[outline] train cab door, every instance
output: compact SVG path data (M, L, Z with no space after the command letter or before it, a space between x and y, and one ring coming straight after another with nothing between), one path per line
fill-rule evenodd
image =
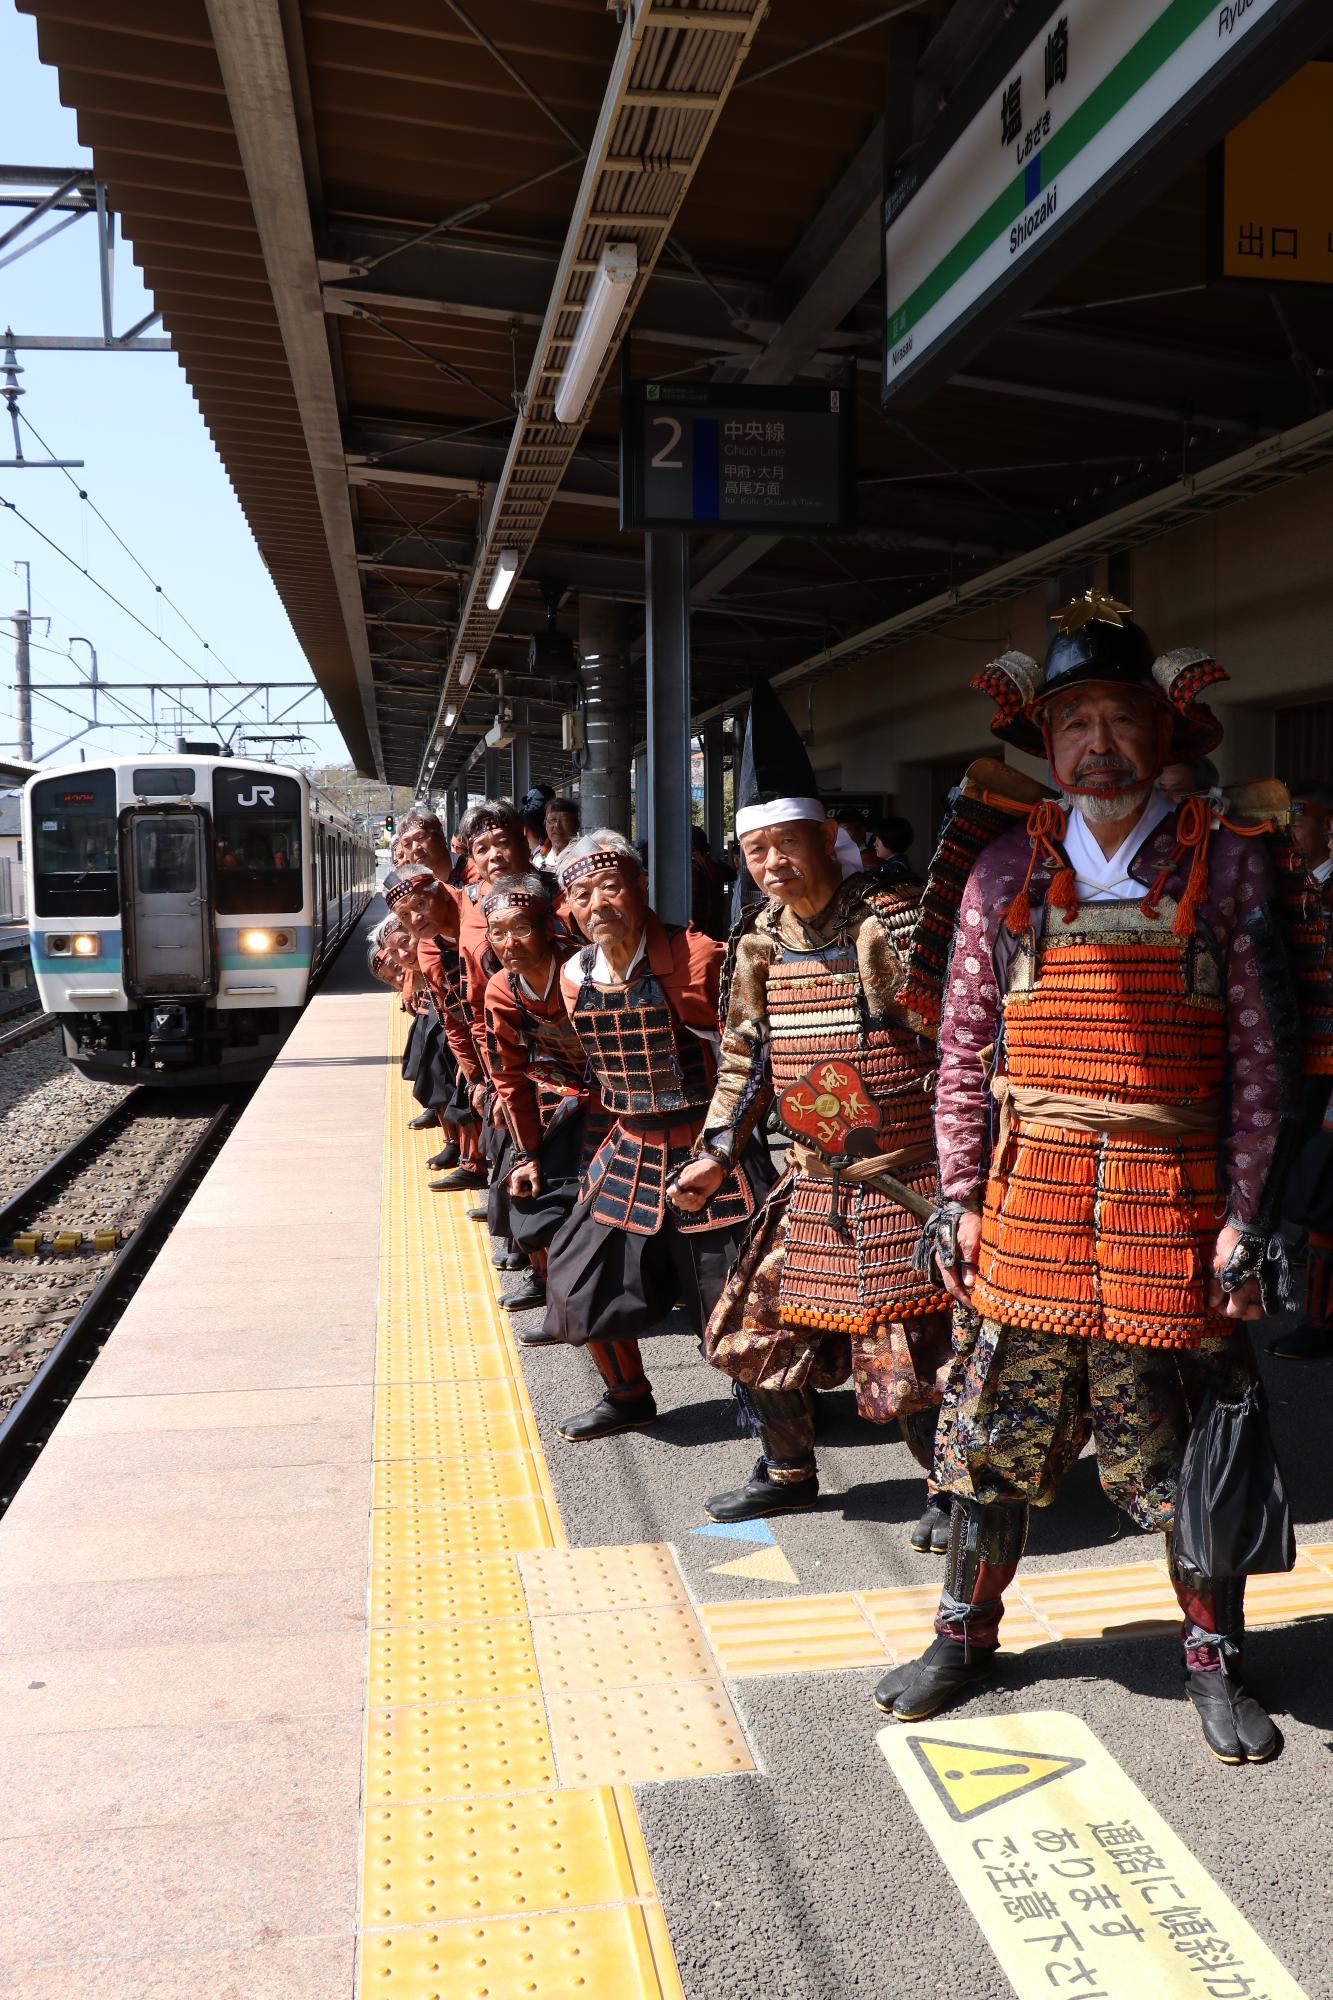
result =
M206 821L203 814L190 807L133 811L126 816L127 915L125 980L127 991L136 997L207 994L214 987L212 939L206 897L207 873Z

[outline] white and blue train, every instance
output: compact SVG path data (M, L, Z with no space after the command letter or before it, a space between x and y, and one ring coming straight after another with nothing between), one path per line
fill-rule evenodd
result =
M124 758L40 773L24 786L24 855L32 962L42 1005L59 1019L70 1062L93 1079L168 1084L253 1081L270 1062L302 1011L312 980L345 940L373 893L375 861L370 835L317 793L299 771L218 755L210 753Z

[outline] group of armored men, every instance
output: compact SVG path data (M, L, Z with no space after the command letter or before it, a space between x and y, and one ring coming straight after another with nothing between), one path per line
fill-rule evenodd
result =
M1185 1681L1210 1751L1229 1765L1268 1759L1280 1745L1275 1725L1242 1677L1246 1570L1273 1565L1271 1521L1245 1551L1178 1532L1182 1467L1205 1422L1244 1411L1241 1450L1268 1449L1247 1324L1290 1300L1289 1238L1278 1222L1312 1081L1333 1071L1330 926L1277 783L1173 792L1163 773L1196 770L1222 732L1200 695L1225 674L1205 652L1155 653L1126 607L1094 590L1063 608L1044 662L1007 652L973 683L995 701L994 733L1049 765L1047 785L994 758L975 763L953 798L925 888L870 876L822 805L803 743L765 682L755 687L736 789L736 838L759 897L723 944L654 913L639 851L615 829L585 831L534 868L521 809L503 799L472 806L460 825L461 868L439 819L420 810L401 821L370 962L415 1015L405 1063L428 1121L448 1134L435 1186L474 1189L503 1266L521 1274L510 1307L546 1309L517 1339L584 1346L600 1376L599 1400L557 1427L574 1444L652 1424L657 1413L638 1338L680 1304L709 1361L726 1375L763 1450L748 1481L706 1503L715 1520L738 1522L811 1507L816 1500L815 1395L851 1380L861 1415L897 1427L927 1478L912 1546L944 1554L944 1583L931 1646L878 1684L876 1704L900 1720L919 1720L958 1700L994 1672L1005 1600L1025 1543L1029 1506L1047 1504L1090 1439L1105 1492L1145 1531L1163 1530L1182 1622Z

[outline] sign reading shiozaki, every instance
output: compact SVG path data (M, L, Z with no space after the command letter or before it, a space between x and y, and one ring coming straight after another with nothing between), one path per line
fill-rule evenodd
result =
M993 84L966 124L893 184L885 201L885 337L883 387L886 401L957 344L957 335L1027 267L1036 252L1079 225L1082 245L1094 205L1138 167L1187 115L1194 116L1224 79L1249 60L1256 46L1303 9L1306 0L1061 0ZM1200 147L1213 135L1200 129Z

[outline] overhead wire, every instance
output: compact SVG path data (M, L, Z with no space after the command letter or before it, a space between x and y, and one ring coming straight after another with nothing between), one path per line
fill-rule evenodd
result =
M66 466L57 465L82 502L97 518L154 589L217 664L234 680L239 678L203 636L148 569L92 499L86 488L82 487ZM41 436L24 413L19 411L20 421L43 450L54 460L55 454L52 448Z

